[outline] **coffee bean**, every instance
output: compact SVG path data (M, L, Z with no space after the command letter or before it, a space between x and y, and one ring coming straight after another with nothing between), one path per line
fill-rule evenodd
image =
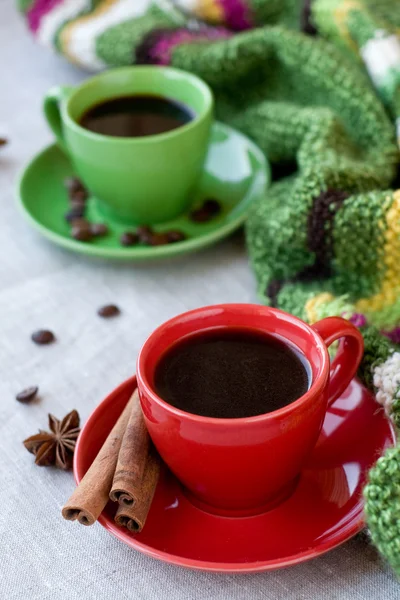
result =
M78 191L84 190L84 186L83 185L79 179L75 177L68 177L64 179L64 185L67 190L69 194L73 194Z
M202 207L201 208L195 209L190 212L189 218L193 221L199 223L204 223L210 221L213 217L211 214Z
M34 399L38 392L38 386L32 386L23 390L16 395L16 400L22 403L28 403L32 401Z
M86 207L86 201L83 199L77 198L73 197L75 198L70 199L70 209L81 208L85 209Z
M120 310L118 306L111 304L100 307L97 311L98 315L104 318L108 318L113 317L119 315L121 311Z
M219 202L215 199L210 198L205 200L202 208L212 215L215 216L221 212L221 206Z
M108 233L109 229L107 225L103 223L91 223L90 226L90 230L93 236L96 237L100 237L104 236Z
M90 224L86 221L82 219L78 221L74 221L71 230L71 237L78 241L86 242L92 240L92 234Z
M36 330L31 336L32 341L38 345L46 345L54 342L55 341L55 337L53 333L49 330Z
M158 246L165 245L169 243L168 235L165 233L153 233L148 239L146 245L153 246Z
M77 205L79 206L75 206L68 211L65 215L65 220L70 223L77 220L77 219L81 219L84 215L85 211L85 209L84 205Z
M191 220L201 223L207 222L217 215L221 212L221 206L219 202L214 199L210 198L205 200L199 208L192 210L189 216Z
M120 242L122 246L131 246L136 245L139 241L139 236L134 232L124 232L120 237Z
M69 193L69 196L71 203L80 203L84 204L86 201L88 197L88 192L84 189L80 189Z
M145 244L150 245L153 232L152 228L150 226L142 225L144 226L139 226L136 230L140 242Z
M137 227L136 232L139 236L139 237L143 235L149 235L153 233L153 229L149 226L145 225L142 225Z
M167 232L166 232L168 243L174 243L178 242L183 241L186 239L186 235L181 231L177 230L171 230Z
M71 223L71 227L74 226L76 226L84 228L90 228L90 224L91 225L83 216L82 218L78 218L74 219Z

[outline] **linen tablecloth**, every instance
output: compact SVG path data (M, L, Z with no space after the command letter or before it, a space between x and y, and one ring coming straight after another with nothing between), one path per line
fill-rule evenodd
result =
M0 136L5 133L11 142L0 153L0 593L0 599L37 600L175 599L211 599L215 600L242 599L394 600L400 597L400 586L362 534L328 554L305 564L272 573L239 576L193 572L158 562L122 545L98 525L86 528L61 520L60 509L74 487L72 474L35 466L21 443L24 438L47 426L47 412L61 418L75 407L84 421L96 405L120 382L132 374L137 352L145 338L158 324L177 313L206 304L229 301L246 302L256 301L254 280L248 266L242 237L239 233L226 242L194 255L159 263L121 264L98 261L65 252L45 241L25 223L18 212L14 198L17 174L25 162L52 140L41 113L41 99L48 88L59 83L77 83L87 76L36 45L25 32L23 24L10 0L0 0ZM53 329L58 341L51 347L37 347L30 341L30 333L41 327ZM16 402L15 393L34 383L40 387L40 399L27 407ZM96 309L107 302L116 302L124 312L120 318L108 321L98 319Z

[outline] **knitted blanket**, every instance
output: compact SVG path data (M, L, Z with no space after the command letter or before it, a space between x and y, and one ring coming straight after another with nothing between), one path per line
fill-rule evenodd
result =
M216 96L217 117L240 129L258 143L273 165L274 182L263 199L253 206L246 227L248 251L257 280L260 301L290 312L311 323L330 315L341 315L355 323L363 332L366 349L360 375L396 426L400 427L400 218L400 190L395 191L399 159L396 137L396 124L400 136L400 5L398 0L253 0L124 0L19 0L30 28L39 41L53 47L75 63L94 71L112 66L136 63L170 64L196 73L209 83ZM400 446L387 451L371 470L365 492L365 510L373 542L400 575Z

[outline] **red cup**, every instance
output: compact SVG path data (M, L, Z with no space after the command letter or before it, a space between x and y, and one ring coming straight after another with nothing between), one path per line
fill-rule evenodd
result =
M208 511L235 516L255 514L269 509L287 497L295 487L301 469L317 441L327 408L340 396L356 373L363 353L363 339L358 329L349 322L339 317L328 317L311 326L290 314L264 306L245 304L226 304L200 308L180 315L168 321L155 330L143 345L137 360L137 379L140 398L145 420L151 437L161 457L185 487L193 501ZM310 388L305 394L290 404L278 410L257 416L234 419L205 417L183 411L170 405L158 396L154 388L154 373L159 360L174 344L194 334L220 328L240 328L272 334L289 341L300 350L310 363L312 376ZM332 365L326 346L343 337Z

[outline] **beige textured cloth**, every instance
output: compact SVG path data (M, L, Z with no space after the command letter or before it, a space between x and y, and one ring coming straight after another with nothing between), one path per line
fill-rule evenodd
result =
M107 600L111 598L143 600L281 600L317 599L322 600L396 600L400 593L398 584L363 537L358 537L325 556L305 564L278 572L244 576L223 575L193 572L160 563L122 545L98 525L88 529L62 520L59 510L74 488L72 474L36 467L21 443L23 439L45 425L49 411L60 417L73 408L79 409L83 421L110 390L134 371L135 356L147 334L165 319L185 310L206 304L228 301L255 301L254 285L240 236L198 254L167 262L137 265L115 264L81 258L52 246L31 230L18 214L13 197L16 176L22 165L52 139L41 115L41 100L46 90L54 84L79 82L85 75L33 43L9 0L0 0L0 38L2 42L0 57L0 135L7 132L12 143L0 152L0 600ZM52 347L35 347L30 340L31 331L45 326L56 333L58 340ZM14 398L16 392L34 383L40 386L40 400L29 406L20 405ZM96 317L97 306L114 301L124 310L120 318L108 321Z

